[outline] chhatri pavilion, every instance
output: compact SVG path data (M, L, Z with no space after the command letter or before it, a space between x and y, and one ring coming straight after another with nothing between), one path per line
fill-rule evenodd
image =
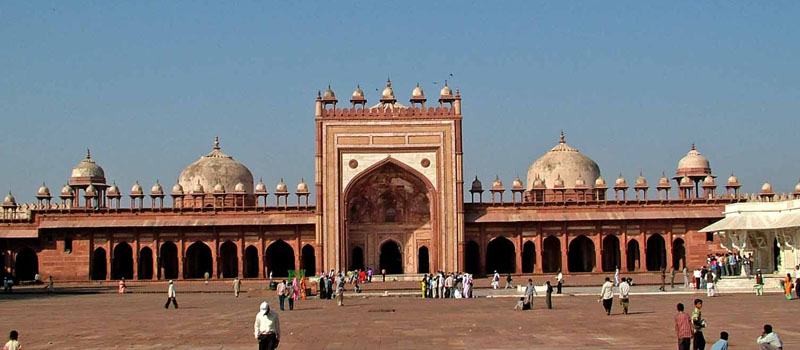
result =
M89 153L75 166L65 184L54 192L44 184L36 192L36 203L18 203L11 192L3 198L0 220L0 259L4 273L20 281L32 280L36 274L72 281L120 279L156 280L202 278L206 272L214 278L260 278L286 276L289 270L303 270L307 276L333 269L386 269L388 274L415 274L444 270L484 274L494 272L524 274L552 273L561 270L570 273L603 273L617 269L634 272L704 266L707 254L760 246L758 264L773 271L787 268L780 250L793 249L800 220L736 227L736 208L797 214L800 183L792 194L775 194L767 183L760 194L742 194L736 176L719 185L707 158L692 146L671 177L665 174L649 183L645 177L604 177L598 164L567 142L565 135L530 165L525 182L518 177L505 183L498 177L485 184L476 177L464 184L461 93L445 85L430 102L420 86L414 88L407 104L398 101L389 80L377 103L369 104L363 91L357 87L347 103L340 103L330 87L315 98L315 173L293 186L281 180L269 186L223 150L218 138L209 152L185 167L174 183L134 184L118 187ZM719 230L706 228L725 217Z

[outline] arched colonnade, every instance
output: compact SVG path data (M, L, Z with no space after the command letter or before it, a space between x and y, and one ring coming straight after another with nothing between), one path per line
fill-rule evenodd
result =
M656 271L673 267L678 271L685 266L687 252L683 235L674 235L671 242L668 236L660 233L651 233L634 235L616 234L577 234L571 233L567 235L561 234L552 234L523 237L519 235L500 235L481 239L477 237L468 238L463 247L463 267L466 272L478 274L491 274L496 271L502 274L554 273L560 270L571 273L587 273L614 272L617 267L623 272L644 271Z

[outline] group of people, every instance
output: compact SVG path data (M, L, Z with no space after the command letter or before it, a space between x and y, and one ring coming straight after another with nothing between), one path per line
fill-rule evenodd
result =
M538 295L538 294L534 285L532 279L528 279L528 283L525 288L524 295L517 303L514 310L528 310L533 309L533 303L534 297ZM546 299L546 305L548 309L552 309L552 294L554 290L549 280L545 282L543 288L545 289Z
M695 307L690 317L685 311L683 303L677 303L677 313L674 319L675 328L679 350L705 350L706 342L703 331L707 326L706 320L702 317L703 299L695 299L693 303ZM771 325L767 324L763 326L763 331L759 337L757 337L756 342L760 350L781 350L784 346L777 333L774 332ZM728 350L728 345L729 335L727 331L722 331L719 339L711 347L712 350Z
M290 311L294 309L295 302L302 298L304 301L306 298L306 287L305 278L302 278L298 284L298 278L294 277L290 283L285 280L280 281L275 289L279 300L279 306L281 311L285 310L284 306L286 301L288 301Z
M610 278L606 277L604 282L601 287L599 303L601 302L607 315L611 315L614 295L614 288L616 283L618 298L624 314L628 314L630 302L630 290L632 283L632 278L619 277L618 275L615 275L615 283L612 283Z
M472 274L458 272L456 273L439 271L434 274L425 274L420 282L421 292L422 298L472 298L473 278Z

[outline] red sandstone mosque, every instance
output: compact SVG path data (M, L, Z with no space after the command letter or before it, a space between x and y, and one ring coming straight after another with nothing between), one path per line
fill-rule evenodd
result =
M462 113L460 92L445 85L434 104L429 102L420 86L413 89L408 105L399 103L389 81L376 104L369 107L363 91L357 87L343 108L330 87L315 100L315 200L310 202L308 184L302 180L292 188L282 179L273 187L257 181L247 167L223 152L218 138L209 153L185 167L168 193L158 182L148 189L136 182L127 193L106 177L106 172L88 153L72 170L67 182L55 195L43 184L36 193L37 203L19 204L10 192L3 200L0 221L0 256L4 273L22 281L50 275L59 280L101 280L126 278L144 280L201 278L207 271L214 278L285 276L289 270L304 270L308 276L322 271L371 267L394 275L445 271L533 273L596 273L612 271L657 271L662 269L703 266L707 254L723 249L716 235L699 230L724 217L724 206L738 202L779 199L766 184L760 195L741 195L738 179L731 174L720 193L708 159L693 146L679 162L674 176L662 175L653 188L641 174L631 184L621 175L608 183L596 162L566 143L565 135L530 166L525 184L521 178L513 179L508 190L498 177L486 188L477 177L468 184L469 201L465 201L462 143ZM800 198L800 183L791 197Z

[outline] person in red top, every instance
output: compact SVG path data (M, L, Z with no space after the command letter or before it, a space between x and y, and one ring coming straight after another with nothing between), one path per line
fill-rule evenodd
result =
M684 312L684 305L681 303L677 303L677 309L678 313L675 317L675 328L678 341L678 350L689 350L693 333L693 329L691 321L689 315Z

